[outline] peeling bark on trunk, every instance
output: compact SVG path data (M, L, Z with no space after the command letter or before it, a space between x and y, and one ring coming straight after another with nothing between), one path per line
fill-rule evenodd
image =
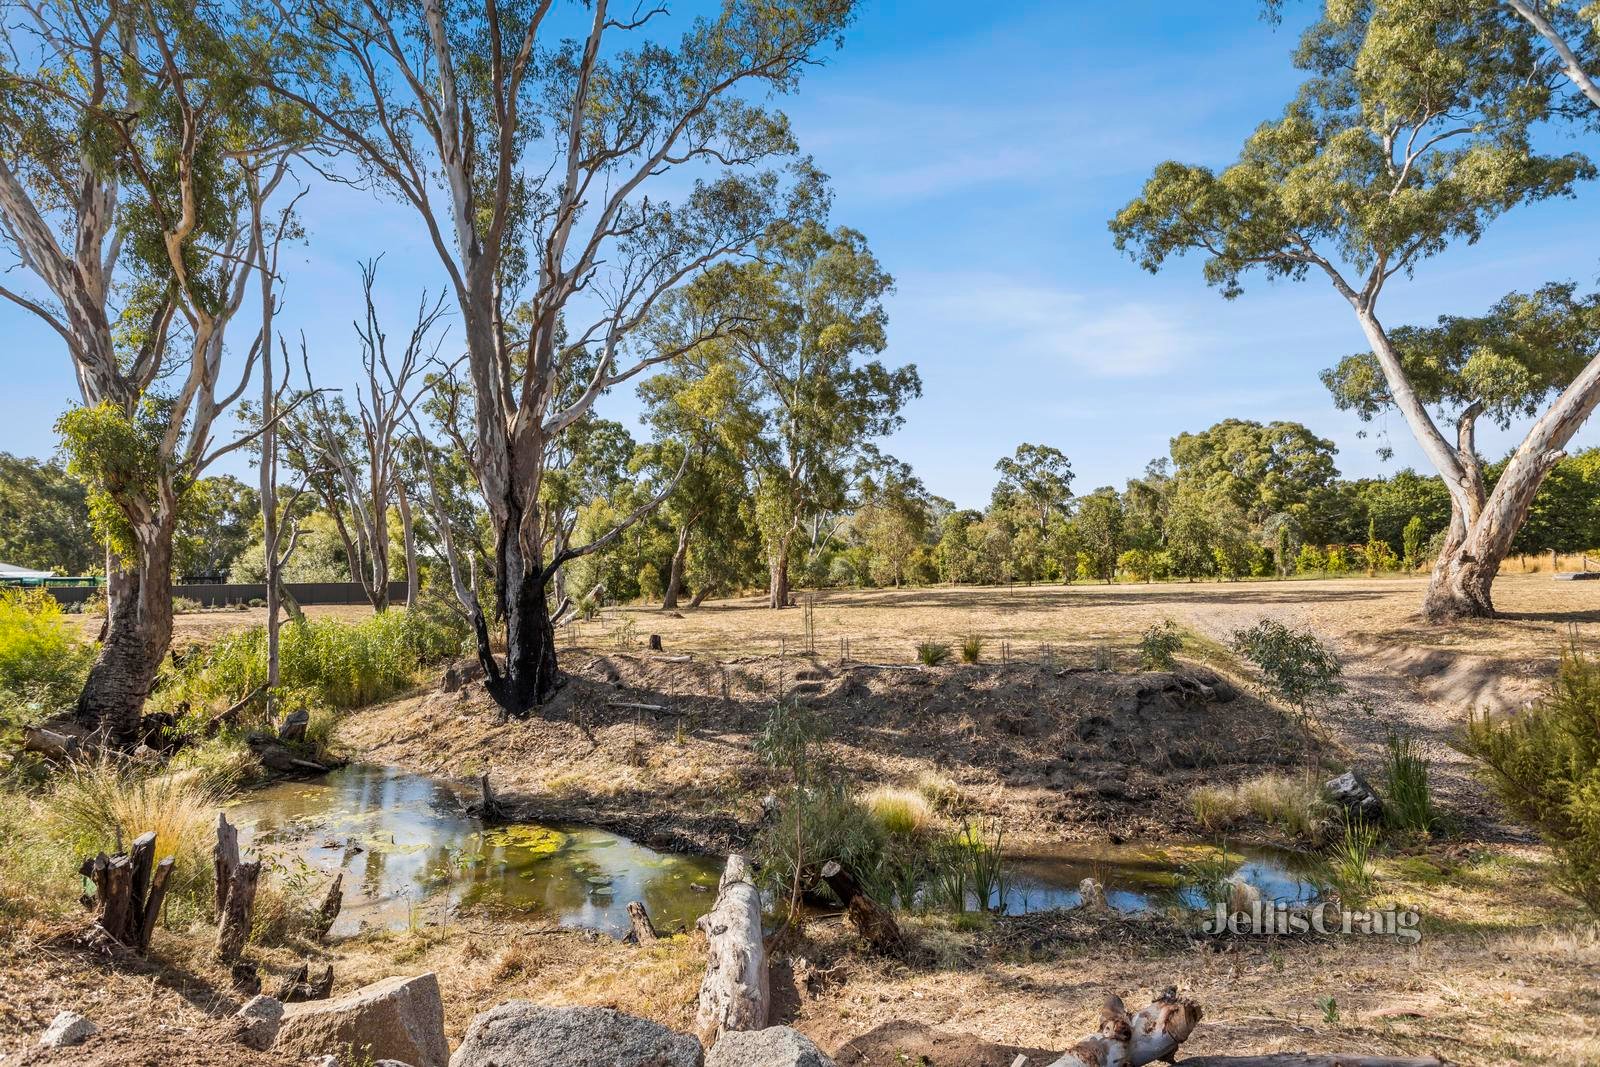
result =
M662 605L663 610L675 609L678 604L680 590L683 585L692 528L692 524L685 524L679 532L676 548L672 557Z
M769 608L776 609L788 607L790 593L787 542L785 542L782 552L776 553L770 562L769 593Z
M116 597L108 603L106 636L77 702L77 717L90 726L104 728L113 742L129 748L137 742L141 711L172 638L171 558L173 522L169 520L135 528L141 555L136 565L127 572Z

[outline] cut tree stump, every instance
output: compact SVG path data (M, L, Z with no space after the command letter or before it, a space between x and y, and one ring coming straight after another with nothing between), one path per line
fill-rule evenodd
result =
M214 859L216 882L215 904L218 927L216 953L219 960L230 964L238 960L250 933L254 902L261 869L260 861L241 861L238 846L237 829L227 822L225 813L219 812Z
M654 944L659 938L642 901L631 901L625 906L630 919L631 929L625 940L640 945Z
M486 823L491 823L499 821L503 818L503 810L492 789L488 773L483 771L479 777L480 796L479 809L480 818Z
M311 979L309 964L303 964L283 981L276 992L275 999L285 1003L294 1003L328 999L331 995L334 978L332 965L328 964L315 979Z
M342 906L342 888L343 872L339 871L327 891L317 912L314 929L315 936L319 939L326 937L337 918Z
M155 832L148 832L135 839L127 853L108 856L103 852L81 864L80 874L95 885L94 897L84 897L84 903L95 910L95 924L99 935L143 953L148 949L153 928L158 920L174 859L168 856L158 864L153 864L156 839Z
M744 856L736 853L729 856L712 910L697 921L708 940L707 967L700 992L694 1029L705 1047L710 1048L725 1031L759 1030L766 1026L770 999L767 961L761 926L761 901L751 866Z
M837 861L830 860L821 867L821 877L838 899L845 904L847 916L859 935L876 951L895 957L903 955L905 948L904 938L891 912L877 903L861 887L855 877Z

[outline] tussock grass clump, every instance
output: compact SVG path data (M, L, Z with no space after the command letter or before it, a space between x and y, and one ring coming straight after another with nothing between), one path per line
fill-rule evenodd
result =
M1204 785L1196 787L1189 795L1190 808L1197 822L1210 833L1232 828L1249 816L1299 838L1311 840L1321 836L1329 818L1329 808L1319 785L1310 777L1275 774L1265 774L1234 786Z
M1240 784L1239 797L1245 809L1264 822L1278 826L1294 835L1307 838L1316 836L1327 820L1329 811L1320 785L1310 777L1267 774Z
M1238 794L1235 790L1224 786L1201 785L1194 788L1189 795L1190 808L1197 822L1207 832L1216 832L1230 828L1239 820L1241 811Z
M0 790L0 933L9 937L14 928L34 919L55 920L82 913L76 898L80 883L76 869L81 859L53 840L42 817L42 805L38 799L23 793Z
M1331 879L1350 903L1358 903L1372 894L1375 884L1371 866L1371 857L1378 841L1378 829L1359 818L1346 816L1342 837L1330 848L1327 858L1328 872Z
M1393 828L1430 834L1437 819L1432 803L1428 764L1414 738L1391 733L1388 739L1388 753L1385 768L1386 794L1386 819Z
M923 641L916 646L916 657L919 663L925 666L940 666L949 659L952 650L948 644L931 641Z
M983 636L976 634L969 634L963 638L960 648L960 657L963 663L974 664L980 661L985 642Z
M888 834L903 836L911 836L925 831L934 821L934 814L928 799L918 791L897 787L881 786L862 796L862 802Z
M81 765L62 777L42 802L44 822L50 837L71 856L82 858L103 851L110 853L126 847L139 835L153 830L157 835L155 853L157 859L172 855L175 861L168 899L196 900L209 892L213 875L211 854L217 810L223 798L217 790L192 775L150 775L106 761Z
M916 790L925 798L935 811L945 814L959 813L966 806L965 798L960 786L951 778L942 772L931 770L925 770L918 774L916 782Z

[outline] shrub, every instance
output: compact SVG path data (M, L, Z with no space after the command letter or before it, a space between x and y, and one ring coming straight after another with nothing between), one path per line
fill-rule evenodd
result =
M1135 548L1123 552L1118 559L1118 567L1121 572L1137 582L1149 582L1156 570L1156 554L1147 549Z
M947 662L952 650L948 644L930 641L923 641L918 644L916 650L917 661L926 666L937 666Z
M1423 563L1426 543L1423 523L1420 516L1412 515L1404 527L1402 533L1403 558L1402 562L1405 569L1414 570Z
M78 639L56 600L44 590L8 591L0 595L0 735L34 723L73 702L81 688L94 653L92 646ZM11 749L11 739L2 739L0 743Z
M835 859L850 870L874 895L878 895L887 838L883 827L864 804L852 797L841 782L834 780L813 788L795 788L780 806L779 816L757 837L756 852L760 859L760 878L776 900L790 902L795 892L808 893L818 885L821 865Z
M1170 619L1144 630L1139 643L1139 655L1142 666L1148 670L1172 670L1176 665L1175 654L1183 648L1183 642L1179 629Z
M443 661L461 652L464 633L460 626L408 610L390 610L352 624L330 619L293 621L282 629L280 643L280 686L285 695L299 690L304 706L355 708L390 696L415 684L419 668ZM177 684L167 683L161 690L162 703L190 702L193 706L236 701L264 683L266 676L266 636L264 627L254 627L227 636L184 663Z
M1551 689L1537 704L1503 720L1474 716L1469 725L1464 749L1480 762L1495 792L1513 813L1537 827L1557 859L1559 882L1592 912L1600 916L1600 663L1575 649L1566 651Z
M1327 558L1321 549L1314 545L1306 544L1301 546L1295 561L1295 572L1302 574L1314 574L1324 572L1327 568Z
M175 614L195 613L202 610L202 605L195 599L180 596L172 599L172 609Z
M1341 680L1342 666L1336 655L1307 630L1294 630L1275 620L1264 619L1251 628L1235 630L1232 640L1234 650L1256 665L1262 673L1264 686L1269 693L1290 705L1304 725L1309 726L1316 707L1323 701L1344 693L1345 687Z
M960 655L962 662L970 664L979 662L984 645L984 640L981 635L970 634L963 638L960 648Z
M1384 817L1395 828L1430 834L1436 819L1431 800L1428 765L1414 739L1391 733L1388 739L1388 752L1385 769L1387 800Z

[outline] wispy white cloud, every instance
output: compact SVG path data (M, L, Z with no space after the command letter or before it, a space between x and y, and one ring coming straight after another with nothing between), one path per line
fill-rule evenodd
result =
M915 344L930 338L944 338L944 343L977 346L1017 366L1048 366L1061 363L1079 372L1106 379L1136 379L1163 375L1212 351L1219 340L1203 320L1184 306L1126 299L1025 280L989 275L919 275L902 279L891 313L897 333L909 334Z

